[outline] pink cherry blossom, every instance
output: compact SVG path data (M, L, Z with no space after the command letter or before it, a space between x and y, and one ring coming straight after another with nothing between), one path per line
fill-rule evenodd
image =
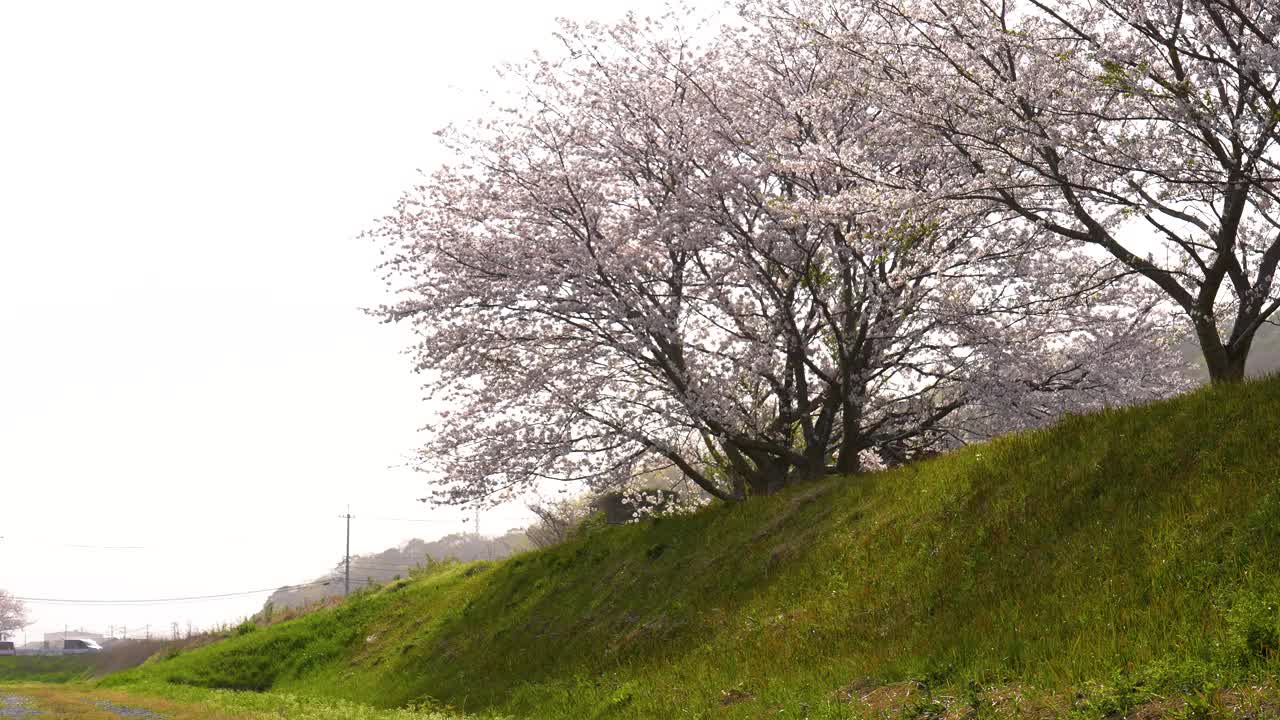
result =
M377 314L413 325L418 342L410 351L430 393L450 410L427 429L418 464L438 478L436 501L468 503L502 500L548 480L583 481L596 488L627 487L632 477L673 468L712 497L735 500L829 472L855 473L991 434L1048 423L1063 413L1145 400L1185 388L1165 298L1122 261L1064 245L1052 226L1010 220L1010 211L975 190L975 172L940 135L887 97L881 66L858 54L856 29L822 16L826 32L791 15L756 10L725 30L690 29L678 18L562 28L565 53L511 69L526 91L492 120L443 132L456 158L424 180L371 233L389 255L383 270L398 296Z

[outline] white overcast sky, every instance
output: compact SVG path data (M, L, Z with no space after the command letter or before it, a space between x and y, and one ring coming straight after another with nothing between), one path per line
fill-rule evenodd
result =
M358 312L382 299L375 249L357 238L423 170L442 159L431 131L483 111L475 91L494 86L493 66L553 45L554 17L610 18L627 9L657 13L659 0L568 0L512 2L0 2L0 546L0 587L20 596L77 599L145 599L228 593L306 581L326 571L343 553L343 509L352 506L352 553L378 551L415 536L429 539L470 526L463 512L415 503L424 492L421 476L395 466L419 443L415 431L428 413L402 350L409 336ZM261 607L262 594L220 601L119 607L32 604L31 640L68 625L101 632L111 625L160 630L173 621L203 626L248 615ZM483 515L481 532L496 534L527 521L520 507Z

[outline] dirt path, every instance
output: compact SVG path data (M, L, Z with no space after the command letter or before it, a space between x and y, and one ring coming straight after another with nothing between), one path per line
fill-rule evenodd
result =
M164 716L154 711L142 708L119 705L107 700L103 700L93 703L96 707L113 714L121 718L130 718L144 720L158 720Z
M299 697L283 694L220 691L181 687L177 697L167 698L143 692L95 687L88 684L28 684L0 686L0 720L176 720L467 720L459 714L426 710L382 709L339 700Z
M0 720L14 720L30 718L39 720L226 720L226 716L219 713L210 713L201 708L192 708L176 704L131 697L79 686L30 684L6 688L0 686Z
M7 693L0 689L0 719L8 720L14 718L27 718L43 714L34 707L29 699L23 696Z

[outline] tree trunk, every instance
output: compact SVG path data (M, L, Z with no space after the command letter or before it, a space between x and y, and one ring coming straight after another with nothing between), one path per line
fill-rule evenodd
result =
M773 494L787 485L787 470L785 466L780 467L770 463L766 463L750 476L748 480L751 495L756 496Z
M756 469L745 476L749 496L771 495L793 484L822 477L825 473L825 465L820 459L817 463L795 464L786 460L767 456L762 453L750 454Z
M1243 353L1235 354L1227 353L1219 363L1209 365L1210 383L1217 384L1239 382L1245 378L1246 361L1247 355Z
M841 444L835 466L835 473L843 475L855 474L860 471L859 452L864 449L860 432L861 416L861 404L846 401L842 413L842 433Z
M1253 333L1233 339L1227 344L1223 344L1218 335L1216 325L1205 323L1196 325L1196 334L1209 375L1211 384L1239 382L1244 379L1247 360L1253 339Z

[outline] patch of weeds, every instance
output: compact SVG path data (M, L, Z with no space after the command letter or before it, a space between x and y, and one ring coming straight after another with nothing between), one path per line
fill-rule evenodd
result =
M965 704L973 718L982 718L986 710L990 704L985 696L984 688L977 681L971 680L965 685L964 696Z
M729 689L721 691L721 697L719 703L722 707L725 707L743 702L754 700L755 698L754 694L745 689L744 685L740 684L739 685Z
M1127 716L1132 709L1151 699L1152 695L1142 680L1135 682L1120 677L1114 683L1107 685L1094 684L1077 693L1072 709L1078 716L1111 718Z
M604 709L609 712L618 712L631 705L635 698L634 691L630 684L624 683L608 696Z
M1210 720L1216 716L1216 710L1214 700L1215 690L1212 686L1208 686L1199 692L1185 697L1185 706L1174 714L1175 720Z
M947 717L948 708L944 703L937 699L930 697L926 697L906 707L903 717L915 720L942 720Z
M603 512L594 512L584 519L573 532L571 538L573 540L583 539L597 534L610 528Z
M915 685L923 694L922 698L907 705L904 711L904 717L920 720L940 720L948 714L948 706L935 696L934 689L941 686L954 670L951 666L938 666L929 670L922 679L916 681Z
M1274 598L1251 592L1235 595L1225 613L1230 640L1240 663L1247 666L1276 657L1280 649L1280 614L1277 610L1277 603Z

